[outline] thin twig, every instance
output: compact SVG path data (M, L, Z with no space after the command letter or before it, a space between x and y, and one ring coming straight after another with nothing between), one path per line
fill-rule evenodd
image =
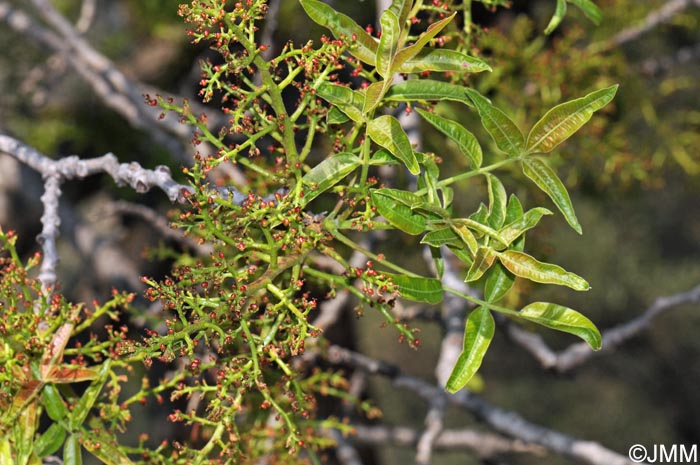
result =
M57 281L56 268L59 260L56 243L59 233L60 219L58 209L62 181L78 178L80 179L93 174L107 173L120 185L129 185L140 193L146 192L153 187L158 187L165 192L171 201L184 202L186 192L192 191L190 187L176 183L172 178L167 167L159 166L154 170L145 169L135 162L120 164L112 153L97 158L82 160L76 156L70 156L57 160L53 160L18 140L0 133L0 151L8 154L41 174L44 181L44 193L41 198L44 209L41 219L42 231L38 238L43 250L43 257L39 277L43 290L50 293Z
M451 450L468 449L472 451L481 459L490 459L504 454L521 453L532 454L542 456L546 450L540 446L506 438L497 434L479 431L473 429L466 428L462 429L444 429L435 437L434 446L435 450ZM364 425L353 425L355 433L350 439L355 442L365 445L393 445L407 447L416 447L421 435L417 430L406 427L394 427L387 425L368 426Z
M633 463L628 458L609 449L596 442L583 440L530 422L515 412L506 410L491 404L479 396L465 389L450 396L441 388L418 378L403 374L398 366L368 357L333 344L326 353L326 358L332 363L346 365L358 369L362 369L372 374L384 376L390 379L395 387L404 388L411 390L427 401L439 396L445 396L448 403L465 409L473 414L496 431L527 443L537 444L551 451L591 465L629 465Z
M598 47L594 46L592 47L598 51L611 49L625 44L635 40L659 26L669 22L677 15L692 6L700 7L700 0L670 0L657 9L650 12L640 24L623 29L611 38Z
M149 224L162 237L181 244L194 251L200 256L206 257L211 255L213 248L211 244L206 243L202 244L198 241L190 237L184 235L181 230L175 229L171 226L166 217L149 207L131 202L120 201L110 203L107 207L108 212L137 216Z

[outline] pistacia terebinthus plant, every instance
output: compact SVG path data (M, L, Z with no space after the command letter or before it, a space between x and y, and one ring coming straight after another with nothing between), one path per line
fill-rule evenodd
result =
M179 6L194 43L207 43L217 56L202 63L201 99L221 108L229 120L223 127L210 128L205 114L195 114L187 103L151 96L146 102L179 115L183 124L195 126L196 163L185 170L191 183L187 206L174 217L174 224L214 250L208 258L180 255L170 276L162 280L145 279L148 299L164 304L164 329L148 331L143 339L123 341L94 362L90 385L83 397L56 388L58 380L44 381L41 397L54 424L25 454L26 462L56 451L64 441L66 464L83 447L105 463L254 463L264 457L269 463L319 462L322 451L334 443L324 430L350 431L343 421L318 410L319 398L332 396L351 401L371 415L376 410L351 396L341 373L314 362L327 347L318 318L320 304L349 293L368 311L379 311L407 344L418 346L416 332L395 317L392 308L399 299L438 305L446 292L462 298L471 309L465 322L463 350L444 388L451 393L463 388L481 365L495 331L494 312L576 335L598 350L602 338L593 323L577 311L554 303L534 302L515 310L500 303L518 278L585 291L590 287L582 277L527 254L524 237L550 211L551 206L524 206L515 194L508 194L497 173L521 171L523 181L547 193L555 209L576 232L582 232L567 190L547 161L547 156L614 98L616 85L553 107L524 133L506 113L468 84L469 75L492 72L485 59L468 54L468 43L451 49L443 37L455 36L457 16L462 31L474 31L470 16L462 3L395 0L381 15L376 35L320 0L299 0L307 16L331 35L303 44L287 43L274 55L258 40L268 6L265 0L230 2L205 0ZM117 436L95 432L125 429L131 405L165 397L194 407L171 412L169 420L189 428L189 441L150 446L145 435L137 445L123 445ZM399 264L394 257L373 251L398 238L431 251L437 275L428 277ZM451 150L438 154L420 152L413 146L397 115L412 111L450 143ZM116 394L126 367L142 364L172 367L158 384L147 382L125 401ZM475 189L485 186L483 201L471 215L457 214L453 185L474 182ZM441 280L446 254L462 262L463 278L481 291L472 295L450 287ZM440 113L450 105L477 116L491 140L477 140L470 129ZM222 165L245 174L245 186L220 177ZM453 158L460 171L441 174L441 161ZM574 2L590 16L600 15L590 1ZM559 7L549 29L555 28L564 12ZM359 267L352 255L365 255Z

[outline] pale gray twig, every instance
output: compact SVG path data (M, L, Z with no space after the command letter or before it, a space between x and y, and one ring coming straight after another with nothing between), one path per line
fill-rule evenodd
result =
M504 454L521 453L533 454L540 456L544 454L545 449L539 445L525 443L519 440L514 440L492 433L466 428L462 429L443 429L436 437L433 446L437 450L469 449L481 459L490 459ZM355 433L350 439L355 442L366 445L392 445L408 447L416 447L421 436L418 431L408 427L404 427L384 425L353 425Z
M135 203L123 201L112 202L108 206L108 210L112 212L117 213L137 216L145 221L159 233L162 238L168 239L181 244L194 251L200 256L205 257L211 255L213 248L211 244L206 243L202 244L198 241L190 237L184 235L182 231L172 228L166 217L151 208Z
M583 440L530 422L515 412L502 409L465 389L450 396L441 388L418 378L403 374L399 367L335 345L327 348L326 357L330 362L364 370L371 374L384 376L390 379L395 387L409 389L428 401L440 396L445 396L448 403L465 409L496 431L527 443L537 444L551 451L591 465L633 465L628 458L609 449L596 442Z
M107 173L120 185L129 185L140 193L146 192L153 187L158 187L165 192L171 201L184 202L185 193L191 191L190 187L176 183L171 177L169 169L164 166L158 166L155 170L145 169L135 162L120 164L112 153L97 158L82 160L76 156L70 156L57 160L53 160L18 140L0 133L0 151L8 154L41 174L44 181L44 193L41 198L44 209L41 219L42 231L38 238L43 250L43 257L39 277L43 291L48 292L54 289L57 280L56 269L59 259L56 247L56 240L59 234L60 219L58 209L62 181L73 179L80 179L93 174Z
M635 40L662 24L668 23L678 14L692 6L700 7L700 0L670 0L657 9L649 12L640 24L623 29L608 40L604 44L597 47L594 44L593 48L599 50L606 50L614 48Z

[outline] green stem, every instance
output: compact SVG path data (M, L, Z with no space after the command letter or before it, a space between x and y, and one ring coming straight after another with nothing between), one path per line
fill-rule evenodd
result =
M491 303L449 287L443 286L443 290L454 295L489 309L495 311L513 316L519 317L519 313L517 311Z
M351 248L360 252L380 264L392 270L407 276L416 277L420 277L420 275L416 274L385 259L365 248L361 246L345 236L336 229L334 228L328 228L329 231L335 239Z

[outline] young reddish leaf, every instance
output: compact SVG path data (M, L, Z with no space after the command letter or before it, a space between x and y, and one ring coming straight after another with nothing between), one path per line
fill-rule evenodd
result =
M92 368L83 368L72 365L58 365L56 366L52 366L44 376L44 382L48 383L65 384L92 380L97 377L97 371Z
M481 365L495 332L495 322L489 310L484 307L479 307L470 314L466 321L463 345L463 350L459 357L453 370L446 384L446 390L451 393L455 393L464 387L478 370Z
M533 127L528 136L527 149L528 153L548 153L576 132L590 119L594 112L604 107L614 98L618 85L613 86L593 92L581 98L558 105L548 111Z
M569 308L556 304L545 302L536 302L525 306L519 313L519 317L556 330L576 335L588 343L591 348L595 350L600 350L602 343L602 339L599 331L595 325L587 318L578 312Z
M373 190L371 193L372 204L376 207L378 213L384 217L389 223L398 229L412 235L416 235L425 231L426 225L426 218L422 215L413 211L411 208L404 203L396 200L393 196L386 195L380 190Z
M472 168L480 168L482 161L482 150L475 136L461 125L454 121L444 118L432 113L416 107L416 110L422 117L439 131L456 143L461 153L467 157L471 164Z
M491 136L500 150L513 157L521 155L525 145L524 136L515 124L508 116L475 90L466 88L465 91L476 107L480 117L483 126Z
M470 282L478 280L493 264L496 258L496 252L489 248L485 247L480 247L475 255L471 266L466 275L465 282Z
M503 251L505 252L496 253L501 263L510 271L516 275L539 283L563 285L579 291L585 291L590 289L588 282L576 274L566 271L557 265L541 262L529 255L520 251L510 250Z
M400 123L395 117L388 115L383 115L369 122L367 128L367 133L374 142L383 147L404 163L410 172L415 175L420 174L420 167L408 137L402 127Z
M389 78L393 73L393 64L395 56L398 52L400 35L400 26L398 16L390 9L383 12L380 18L381 32L381 36L376 58L376 68L378 73L385 79Z
M524 160L522 165L524 174L530 179L543 191L547 194L561 212L568 223L577 233L582 234L582 228L576 216L572 202L565 187L554 171L543 161L537 158L529 158Z
M378 42L352 19L346 15L338 12L328 5L318 0L299 0L302 6L310 18L318 24L329 29L337 39L344 38L348 40L354 37L356 46L350 49L350 53L365 63L371 65L375 65L375 61L378 48Z
M482 60L454 50L444 49L434 49L424 49L414 57L407 60L400 66L397 67L395 71L401 73L419 73L427 71L465 73L476 73L486 71L491 71L490 66Z
M431 278L407 276L394 274L383 272L387 276L391 277L393 284L397 286L401 297L412 301L423 302L431 304L437 304L441 302L443 297L443 291L441 282L437 279Z
M348 152L342 152L331 156L320 163L303 176L302 181L308 188L305 192L304 201L308 203L322 193L329 189L360 165L360 161L358 157Z

